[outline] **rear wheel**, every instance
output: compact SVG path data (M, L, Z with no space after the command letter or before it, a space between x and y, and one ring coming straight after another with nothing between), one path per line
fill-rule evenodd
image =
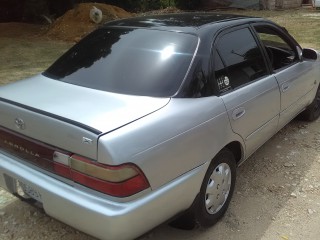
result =
M301 113L301 118L304 120L309 121L313 121L317 119L320 115L320 85L317 90L317 92L315 97L313 101L306 109L306 110Z
M236 162L232 152L226 149L224 149L218 153L211 163L208 169L204 179L201 187L199 196L197 201L194 207L195 215L195 220L200 226L205 227L211 226L215 224L225 213L229 205L234 190L236 177Z

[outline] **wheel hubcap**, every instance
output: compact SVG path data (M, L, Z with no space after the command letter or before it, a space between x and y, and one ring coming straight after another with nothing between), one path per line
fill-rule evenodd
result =
M222 208L226 201L228 197L230 191L231 185L231 170L228 164L224 163L221 163L215 168L210 177L207 184L206 192L205 197L205 201L206 209L209 214L214 214L220 210Z

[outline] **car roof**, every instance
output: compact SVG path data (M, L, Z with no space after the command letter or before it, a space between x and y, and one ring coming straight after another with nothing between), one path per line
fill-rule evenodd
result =
M209 24L222 23L242 20L250 20L254 19L253 17L237 15L233 14L223 14L215 12L191 12L187 13L180 13L160 15L156 15L137 17L119 20L110 22L104 25L105 27L112 26L124 27L135 28L149 28L165 30L176 30L184 32L196 32L201 28Z

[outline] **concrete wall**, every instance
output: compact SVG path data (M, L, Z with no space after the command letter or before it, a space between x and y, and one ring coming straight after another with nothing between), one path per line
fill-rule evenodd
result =
M297 8L301 7L302 1L303 0L262 0L262 3L265 9L271 10L280 9L284 9Z
M283 0L283 7L281 7L285 9L292 8L297 8L301 6L302 2L302 0Z
M303 0L202 0L201 3L202 7L206 9L213 9L227 7L249 8L258 8L259 10L259 4L260 2L260 6L264 9L270 10L281 9L285 9L296 8L301 7L302 1Z

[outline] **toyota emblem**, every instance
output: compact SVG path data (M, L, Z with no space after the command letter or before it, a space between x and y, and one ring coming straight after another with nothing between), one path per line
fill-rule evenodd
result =
M18 129L23 130L27 127L26 126L24 122L21 118L16 118L15 121L15 125Z

